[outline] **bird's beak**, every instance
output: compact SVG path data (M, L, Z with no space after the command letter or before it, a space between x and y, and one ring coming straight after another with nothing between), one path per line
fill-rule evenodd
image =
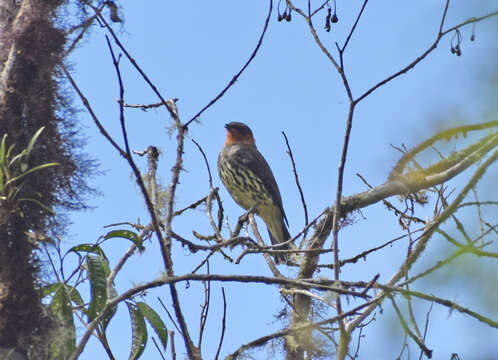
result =
M224 125L224 126L228 131L229 126L228 122L227 124Z

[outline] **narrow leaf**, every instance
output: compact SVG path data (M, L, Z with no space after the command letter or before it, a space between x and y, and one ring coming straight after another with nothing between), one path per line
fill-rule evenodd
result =
M83 244L77 245L68 250L68 254L70 252L76 252L74 253L80 252L93 253L101 256L105 256L103 251L98 245L85 243L87 244Z
M58 163L47 163L32 168L28 170L27 171L23 170L24 172L18 176L15 177L6 182L5 186L9 185L36 171L38 171L46 168L61 165Z
M4 135L0 144L0 166L4 164L6 156L5 151L7 134L4 134Z
M131 322L132 328L132 346L130 355L129 360L135 360L139 358L142 354L145 348L147 341L147 331L143 314L141 312L136 305L130 302L126 302L130 315Z
M73 309L71 303L71 299L68 292L68 287L60 283L50 304L50 308L55 316L59 319L64 329L59 338L55 341L51 343L51 359L64 360L72 353L76 346L75 337L75 329L73 315Z
M83 306L84 304L83 300L80 294L76 288L66 285L67 291L72 301L79 306Z
M141 312L145 317L156 333L160 340L165 350L166 349L168 338L167 328L162 320L155 310L153 310L150 306L143 302L137 302L136 304Z
M41 133L44 129L44 127L39 128L37 131L30 140L27 147L26 146L25 153L26 157L25 158L21 165L21 171L25 171L28 165L28 163L29 157L36 142Z
M142 242L142 241L139 236L135 232L127 230L122 229L120 230L115 230L111 231L105 235L105 239L116 238L116 237L129 239L131 241L137 246L140 251L143 251L144 249Z
M24 201L32 202L36 204L41 207L41 208L47 212L52 215L55 215L55 212L50 208L41 202L35 199L31 198L18 198L19 202Z
M42 291L42 296L44 297L56 292L61 285L61 283L57 282L58 283L53 283L45 286L41 289Z
M4 177L5 179L4 174L3 168L0 164L0 194L3 194L4 190Z
M16 164L16 162L20 161L20 159L25 156L25 154L23 150L22 152L16 155L15 155L11 160L9 156L7 156L6 161L8 161L8 163L6 164L4 164L10 168L13 168Z
M11 152L12 152L15 147L15 144L12 144L7 151L6 155L5 156L5 163L1 162L0 161L0 165L6 165L6 163L10 157Z
M101 322L101 327L103 331L104 335L105 333L107 328L112 318L113 318L117 311L117 305L113 305L115 306L110 307L108 311L106 313ZM117 296L118 296L118 294L114 287L111 287L110 290L109 299L111 299Z
M100 256L87 255L87 259L88 271L88 276L90 281L91 291L91 300L88 311L88 320L91 321L100 314L103 309L105 305L107 300L106 277L106 272L103 263L106 260Z

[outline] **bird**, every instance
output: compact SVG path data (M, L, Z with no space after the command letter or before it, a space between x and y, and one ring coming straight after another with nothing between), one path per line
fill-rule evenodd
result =
M271 242L274 245L288 241L291 237L288 230L288 221L282 203L281 194L271 169L264 157L257 149L252 131L246 124L239 122L230 122L225 125L227 132L226 140L218 158L218 172L222 182L236 203L244 209L248 210L257 205L255 212L266 224ZM276 264L287 263L290 258L290 253L281 253L274 256ZM275 249L282 250L290 250L291 246L287 244Z

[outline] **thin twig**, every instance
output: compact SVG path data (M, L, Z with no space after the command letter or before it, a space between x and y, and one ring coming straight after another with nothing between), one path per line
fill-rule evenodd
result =
M156 349L160 355L163 360L167 360L166 359L157 343L157 342L155 338L156 337L152 337L152 340Z
M397 314L401 324L405 332L420 348L429 359L432 357L432 350L428 349L425 344L421 341L421 339L414 334L409 328L399 309L392 296L390 296L391 301L394 308Z
M341 202L344 174L353 121L353 116L355 105L354 103L350 103L349 111L347 119L345 133L341 158L338 173L336 196L335 202L336 206L334 208L332 222L333 246L333 260L334 264L339 264L339 221L341 210ZM338 359L344 359L347 352L347 347L349 342L345 327L344 321L342 318L339 322L340 334L338 353ZM338 315L342 314L341 298L336 296L336 307ZM339 281L340 277L340 266L334 266L334 277L335 281Z
M387 283L387 286L394 286L404 275L420 256L424 250L429 240L442 223L450 217L458 207L458 206L470 191L481 178L486 170L498 157L498 150L481 164L467 184L457 196L453 202L432 222L428 225L425 233L422 238L418 241L415 247L409 256ZM375 309L377 304L387 295L386 291L383 291L375 296L376 302L371 303L376 305L370 305L364 309L362 313L350 321L347 325L347 331L350 333L359 326L360 323ZM494 325L490 325L498 328L498 324ZM400 293L407 290L401 289Z
M427 311L425 324L424 327L423 341L425 342L429 324L430 314L432 310L433 306L434 303L432 301L430 304L429 310ZM422 359L423 352L421 349L421 353L419 359L420 360Z
M342 48L338 48L340 58L341 68L343 72L344 70L343 57L343 54L356 28L359 21L368 2L368 0L364 0L363 4L358 14L354 24L351 29Z
M156 87L134 59L129 53L123 45L111 27L104 18L92 4L85 3L93 9L98 16L99 20L102 22L113 38L115 42L131 63L161 101L161 102L165 104L171 116L174 120L177 126L180 126L181 124L178 118L178 114L177 113L172 105L171 101L168 102L162 95Z
M170 330L172 331L169 331L170 338L171 350L171 358L172 360L176 360L175 342L174 341L174 331Z
M240 76L245 70L253 60L258 52L261 45L264 37L266 33L271 16L273 5L273 0L269 0L269 8L268 12L263 29L256 46L249 58L243 66L238 73L237 72L227 85L223 88L221 92L217 95L195 115L191 119L185 123L185 127L187 127L200 116L203 112L207 110L223 96L229 88L233 86Z
M192 140L192 141L197 147L201 153L205 162L208 173L209 178L209 182L210 188L213 188L213 185L211 172L208 160L205 153L199 144L193 139Z
M205 327L209 313L211 289L210 281L203 281L204 291L204 302L201 308L200 321L199 334L199 338L197 348L201 348ZM209 260L206 263L206 273L208 274L210 273L209 268Z
M166 311L167 315L179 333L181 334L181 331L179 327L174 319L167 308L163 302L160 297L157 297L158 300L165 311Z
M390 82L390 81L407 72L413 68L419 63L436 48L442 38L447 34L459 28L468 24L473 23L479 22L490 17L498 15L498 11L496 11L480 17L475 17L467 20L443 32L439 32L436 38L429 48L413 61L403 68L397 72L389 76L383 80L379 82L366 91L353 101L356 103L358 103L380 87ZM442 20L443 23L443 17Z
M307 225L309 221L307 207L302 188L300 184L298 175L292 151L288 141L288 139L284 131L281 132L284 137L288 151L288 154L291 160L291 162L295 179L296 184L298 188L299 194L300 192L301 202L303 207L305 219L305 225Z
M356 307L351 310L340 315L335 316L315 323L306 322L306 324L287 328L277 332L259 338L239 347L236 351L226 357L227 360L234 360L238 358L242 353L252 348L260 347L264 345L270 341L274 339L279 338L286 336L290 334L297 333L307 330L314 329L326 324L334 323L348 316L354 315L360 310L372 304L372 302L370 301Z
M449 6L450 0L446 0L445 6L441 20L439 30L439 35L441 35L443 30L443 28L447 13Z
M257 227L255 219L253 214L249 214L249 221L253 232L260 246L264 246L264 243L260 234ZM267 252L263 252L264 256L267 263L270 269L275 277L283 277L282 275L277 268L275 264ZM240 261L238 258L235 262Z
M220 289L222 290L223 304L223 309L222 326L220 339L219 343L215 357L215 360L217 360L223 343L226 326L226 314L227 306L225 293L224 286Z

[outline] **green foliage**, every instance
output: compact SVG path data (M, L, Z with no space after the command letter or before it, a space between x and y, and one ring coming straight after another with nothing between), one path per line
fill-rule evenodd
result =
M94 244L88 243L79 244L69 249L61 259L62 262L68 254L77 254L80 260L78 268L74 270L71 276L78 279L73 286L68 285L69 280L49 284L42 288L43 297L51 297L49 307L59 322L66 335L58 337L51 346L52 360L66 359L70 357L71 352L75 350L76 338L74 323L75 313L79 313L76 318L86 319L87 325L99 317L99 321L94 330L95 334L108 354L113 354L107 339L106 331L110 322L117 312L118 304L108 305L108 301L119 296L114 287L108 283L111 272L109 262L102 245L107 239L122 238L132 241L139 250L143 249L142 238L135 232L123 229L110 231ZM125 302L129 311L132 336L130 359L136 359L140 358L147 344L148 335L146 325L146 320L155 332L163 347L166 348L168 341L168 332L165 324L156 311L144 302L136 302L131 295ZM90 289L86 303L77 289L84 283L88 284Z
M164 323L157 313L153 310L150 306L143 302L137 302L136 304L141 313L143 314L156 333L160 340L165 349L167 345L167 329Z
M144 247L142 243L142 239L134 232L127 230L119 229L121 230L115 230L111 231L104 236L105 240L112 238L124 238L128 239L134 243L140 251L144 251Z
M144 316L136 304L130 302L126 302L129 311L132 328L132 346L130 355L129 359L132 360L138 359L142 354L145 348L147 341L147 331Z
M88 277L90 281L91 293L91 300L88 311L88 321L90 322L102 312L107 300L107 296L106 267L103 263L107 261L103 257L87 255Z
M74 289L64 284L57 283L55 289L55 293L50 304L50 308L52 312L58 319L62 325L62 336L52 343L51 359L56 360L62 360L67 358L71 354L75 347L75 329L73 317L73 309L71 303L72 299L71 294L75 292Z
M21 192L23 185L22 180L29 175L47 168L60 165L54 162L31 167L29 167L29 159L34 150L35 144L45 127L41 127L30 140L26 148L17 154L13 154L15 146L14 144L7 147L7 134L3 135L0 145L0 201L4 202L25 201L34 202L49 213L53 213L51 209L32 196L42 197L39 193L29 194L29 198L19 198L18 196Z

